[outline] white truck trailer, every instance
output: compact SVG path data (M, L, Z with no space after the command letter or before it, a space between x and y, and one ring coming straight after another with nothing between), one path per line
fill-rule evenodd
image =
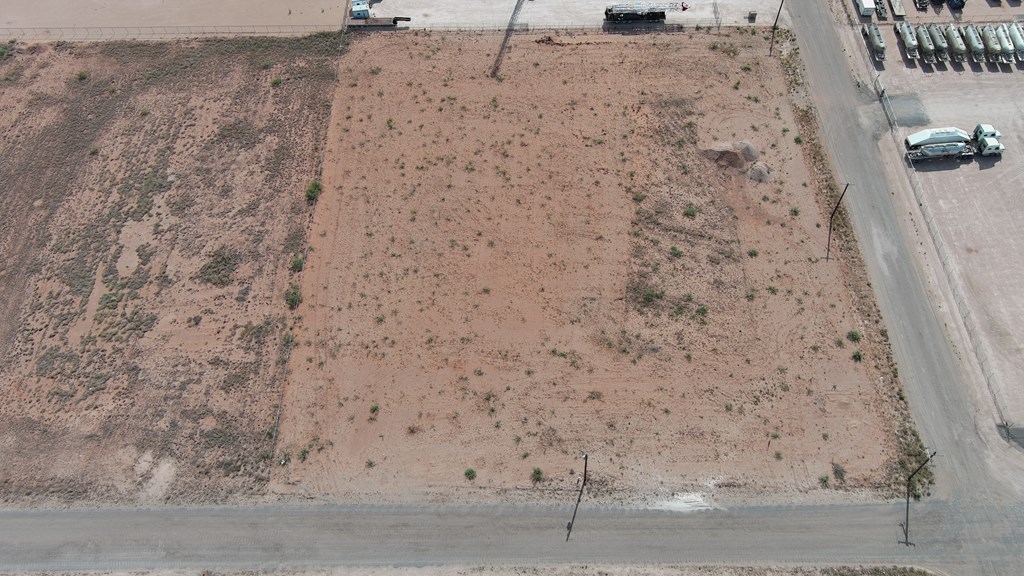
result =
M1006 148L999 140L1002 134L989 124L978 124L972 134L954 127L927 129L909 135L905 140L907 158L912 162L935 159L960 159L972 157L976 155L985 156L1001 155Z
M863 17L871 17L876 12L876 5L874 0L854 0L858 14Z

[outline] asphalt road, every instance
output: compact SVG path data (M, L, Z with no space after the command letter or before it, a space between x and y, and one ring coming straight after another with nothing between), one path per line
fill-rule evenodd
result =
M937 313L886 181L877 140L887 130L870 90L858 89L824 1L789 0L787 6L807 68L810 87L840 179L854 183L847 200L914 414L926 444L941 454L936 462L941 492L913 507L910 536L916 547L900 545L903 503L848 505L748 507L687 513L581 507L570 543L563 541L571 507L449 506L351 506L0 511L0 570L96 570L174 568L264 569L359 565L505 564L657 562L752 564L914 564L957 575L1024 574L1024 500L1013 482L1022 470L1020 453L991 441L994 420L971 388L973 376L962 365Z

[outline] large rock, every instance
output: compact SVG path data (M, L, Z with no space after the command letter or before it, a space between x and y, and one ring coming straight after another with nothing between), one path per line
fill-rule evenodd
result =
M703 152L706 157L720 166L730 166L736 168L741 168L747 163L735 148L732 143L717 143L710 149Z
M771 169L764 162L755 162L748 171L748 177L755 182L763 183L769 180Z
M738 151L745 161L750 162L756 161L759 157L759 149L749 141L740 141L735 143L734 144L734 148Z

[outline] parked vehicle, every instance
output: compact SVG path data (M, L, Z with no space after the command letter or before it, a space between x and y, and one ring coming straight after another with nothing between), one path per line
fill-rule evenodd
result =
M949 57L956 62L965 62L967 55L967 48L964 41L961 36L956 27L951 24L947 24L942 29L947 41Z
M934 159L960 159L972 157L976 155L985 156L1001 155L1006 148L1000 141L1001 133L989 124L977 124L972 134L955 127L928 129L917 132L905 137L906 156L911 162Z
M927 63L936 63L936 55L935 46L929 33L926 26L921 25L916 28L916 33L923 61Z
M910 59L915 60L920 58L919 44L917 38L914 28L907 22L903 21L894 25L894 29L903 42L907 57Z
M981 63L985 61L986 53L986 48L981 36L974 24L969 24L959 29L970 50L971 60L976 63Z
M940 61L948 61L950 57L948 49L948 43L945 36L939 26L933 23L928 26L927 29L934 45L936 58Z
M854 0L858 14L863 17L870 17L876 12L876 4L874 0Z
M872 23L862 27L862 33L868 40L873 58L877 61L884 61L886 57L885 52L886 46L880 30L876 23Z

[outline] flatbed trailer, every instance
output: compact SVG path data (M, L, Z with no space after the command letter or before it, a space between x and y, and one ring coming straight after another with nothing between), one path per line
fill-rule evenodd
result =
M891 7L892 14L894 18L903 18L906 16L906 12L901 0L888 0Z
M393 28L398 26L400 22L408 22L412 19L408 17L394 17L390 18L382 17L372 17L370 18L349 20L347 24L349 28Z

